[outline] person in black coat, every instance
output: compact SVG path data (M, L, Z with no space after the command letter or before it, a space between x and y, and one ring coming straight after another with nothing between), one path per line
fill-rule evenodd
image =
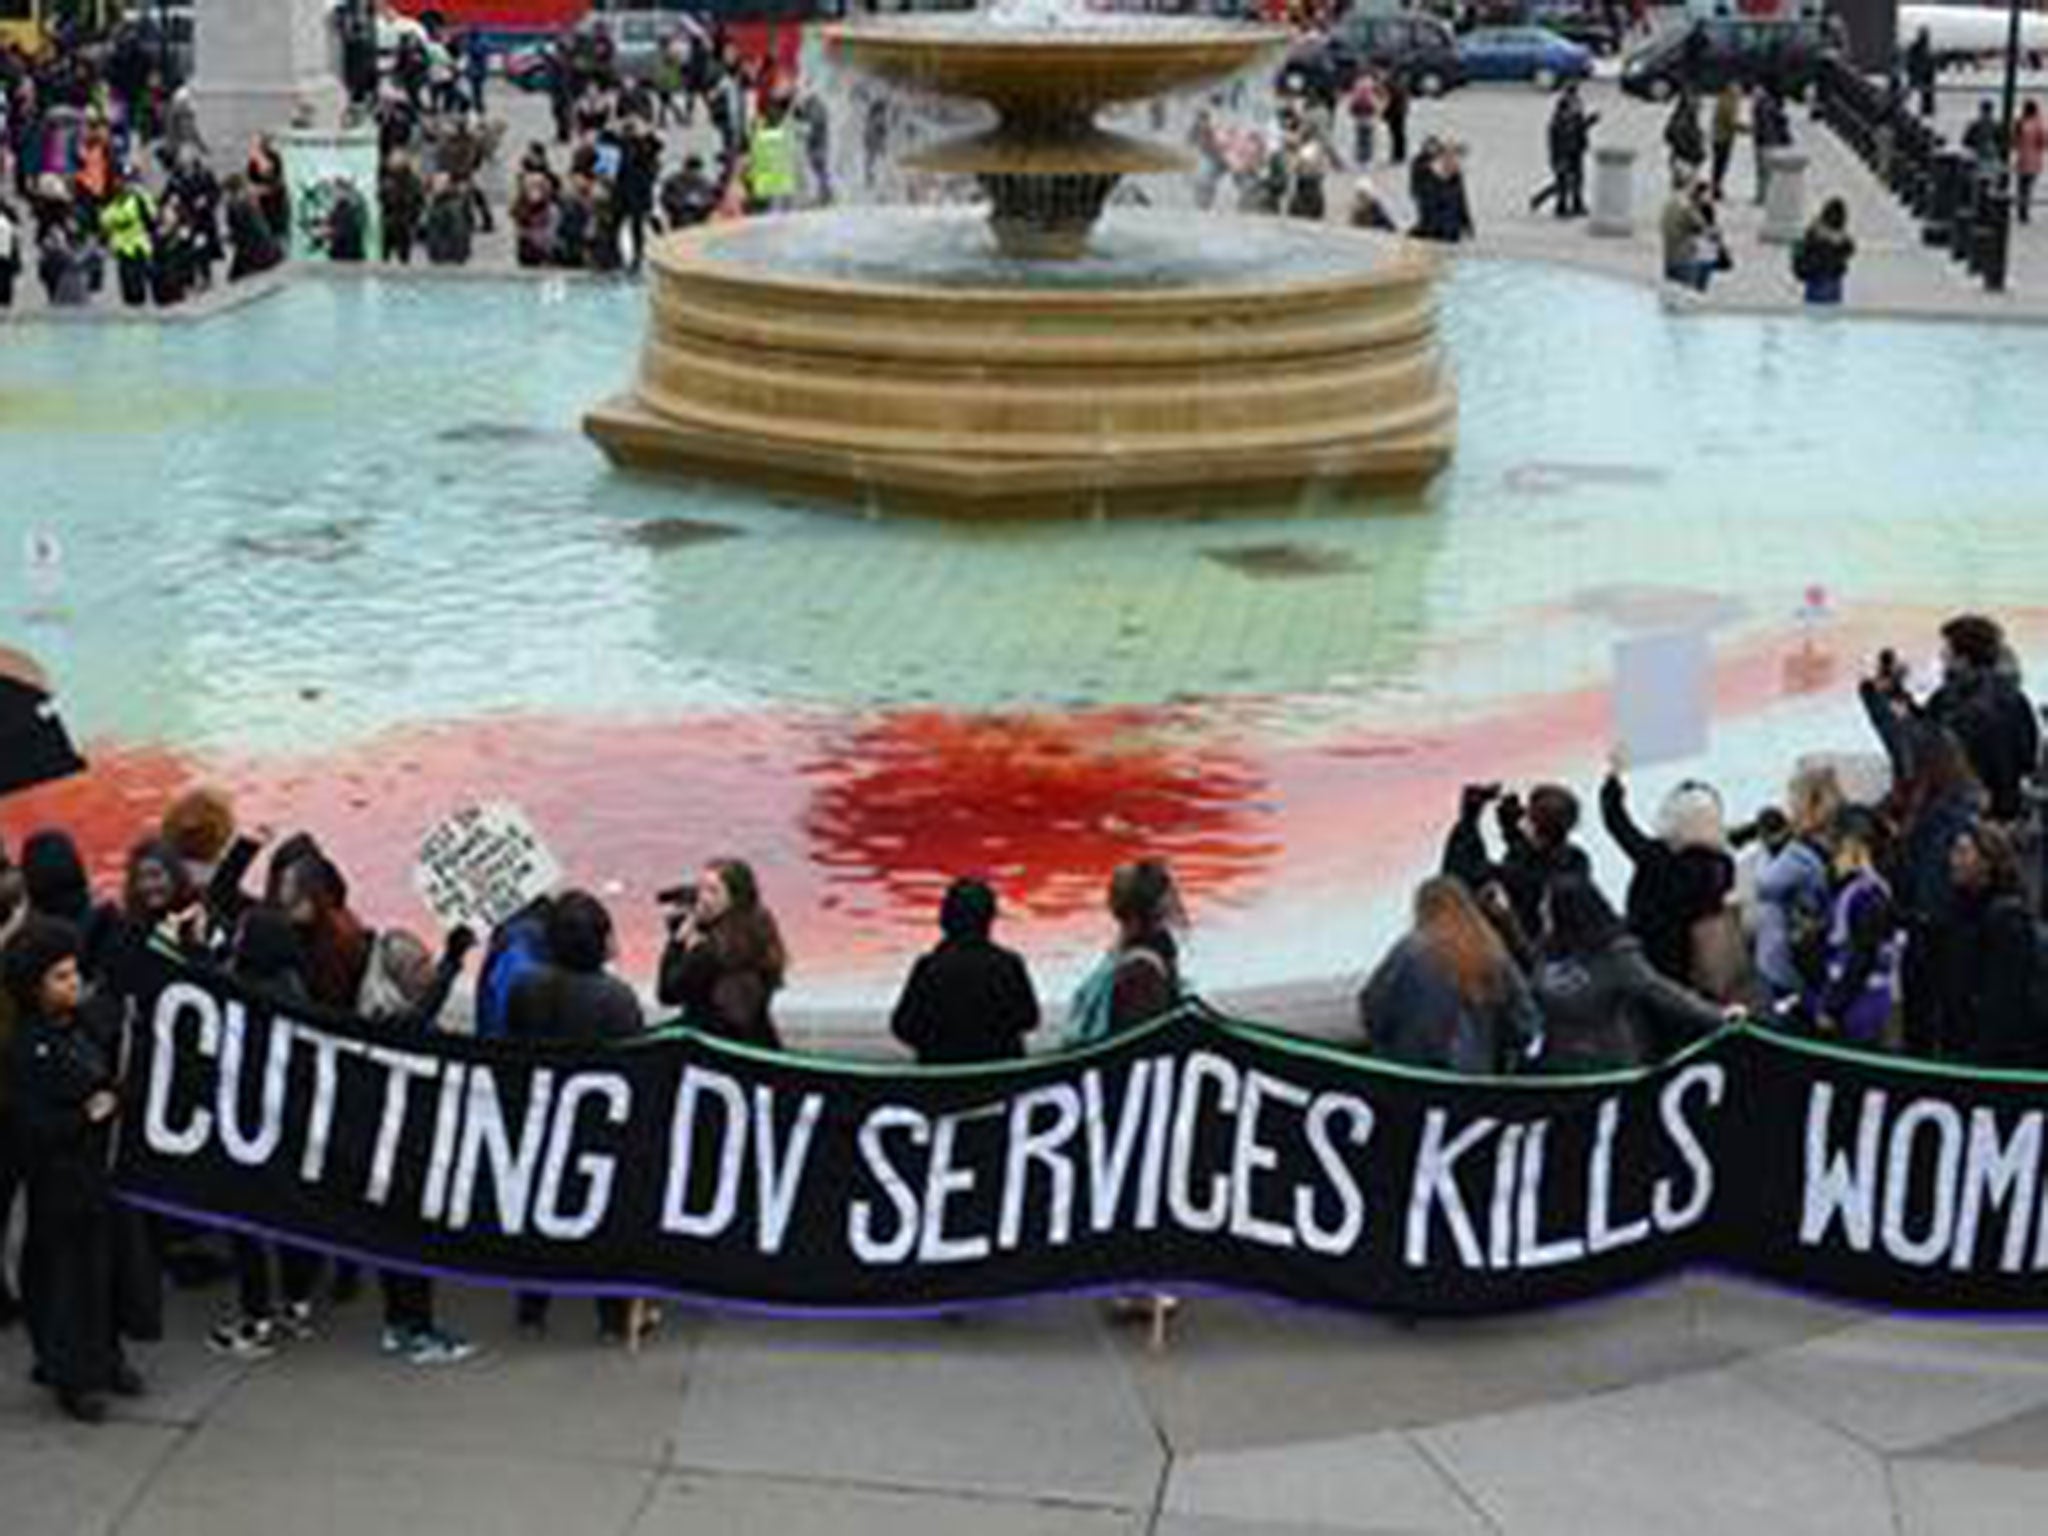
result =
M1954 733L1989 798L1988 814L1997 822L2016 822L2026 814L2022 783L2038 766L2041 737L2034 709L2017 682L2001 625L1982 615L1961 615L1942 626L1943 682L1923 707L1925 714Z
M644 1016L638 997L628 985L604 969L615 950L612 918L601 902L585 891L570 889L553 901L546 920L549 963L531 970L514 985L507 1010L507 1037L514 1040L566 1042L591 1045L631 1038L644 1030ZM531 1336L545 1333L551 1298L544 1292L520 1292L516 1299L516 1321L521 1331ZM628 1306L624 1298L603 1297L596 1304L599 1333L604 1340L624 1340L628 1325Z
M77 936L81 969L89 982L98 980L109 953L115 946L121 918L118 909L94 898L80 852L69 834L55 829L33 832L21 846L20 868L28 906L32 913L69 923Z
M940 914L943 943L916 961L891 1017L891 1032L914 1052L921 1065L955 1064L1019 1059L1025 1054L1025 1039L1040 1023L1039 1005L1028 970L1019 955L994 943L990 937L997 914L996 893L981 880L959 879L945 893Z
M1941 1054L1985 1067L2038 1069L2048 1064L2048 1036L2032 1011L2036 932L2023 892L2017 856L2010 838L1999 827L1980 821L1955 838L1950 855L1954 899L1947 916L1934 930L1943 1022Z
M630 238L629 272L638 274L643 264L649 223L654 213L663 144L658 134L639 118L628 117L622 125L619 167L616 180L616 196L619 219Z
M1554 198L1557 218L1563 219L1585 215L1584 196L1585 158L1589 148L1591 130L1599 116L1586 110L1574 85L1566 84L1550 116L1547 131L1547 150L1552 180L1531 198L1530 207L1532 213Z
M1489 909L1488 888L1499 887L1514 918L1513 931L1502 935L1519 958L1533 958L1535 942L1544 934L1544 900L1551 885L1564 878L1590 878L1591 866L1586 852L1571 840L1581 812L1576 795L1562 785L1542 784L1531 790L1526 804L1515 795L1503 795L1499 784L1467 786L1462 793L1459 817L1446 842L1441 872L1458 878ZM1496 804L1496 818L1504 850L1498 863L1487 849L1479 818L1488 803Z
M1601 811L1605 827L1635 867L1625 902L1628 927L1642 942L1647 959L1666 977L1699 990L1709 990L1708 979L1697 975L1695 933L1702 921L1722 914L1734 880L1734 862L1725 847L1719 798L1708 786L1690 781L1679 785L1666 800L1659 816L1659 835L1653 837L1638 826L1630 813L1618 761L1601 788Z
M23 1255L23 1290L35 1359L35 1379L52 1390L65 1414L83 1423L105 1418L105 1394L140 1395L143 1383L121 1352L121 1256L108 1170L112 1121L118 1113L113 1042L83 1020L79 937L69 923L32 914L9 942L0 963L8 996L19 1019L10 1062L15 1122L28 1191L28 1230Z

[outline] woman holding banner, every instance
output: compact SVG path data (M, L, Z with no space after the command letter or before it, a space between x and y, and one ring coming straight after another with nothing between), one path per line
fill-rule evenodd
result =
M1492 1075L1513 1071L1540 1046L1542 1020L1523 976L1478 905L1460 881L1440 875L1422 883L1414 899L1414 925L1376 968L1358 1000L1360 1018L1370 1053L1398 1062L1468 1074Z
M1598 889L1585 877L1571 877L1553 884L1547 895L1548 922L1545 955L1534 976L1534 992L1545 1022L1540 1069L1547 1073L1589 1073L1634 1068L1660 1058L1685 1040L1710 1033L1724 1022L1724 1011L1712 1002L1662 976L1647 962L1642 947Z

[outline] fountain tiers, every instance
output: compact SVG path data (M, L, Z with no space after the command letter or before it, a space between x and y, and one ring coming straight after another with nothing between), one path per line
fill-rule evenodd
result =
M1234 72L1285 37L1272 29L1130 19L1015 31L954 15L890 18L828 29L828 39L855 67L889 80L993 104L996 129L925 150L913 164L978 175L990 198L992 243L966 272L935 282L910 261L899 273L828 260L834 244L929 233L958 245L962 215L874 209L855 230L816 212L697 230L659 242L652 254L651 324L634 390L591 411L585 429L619 463L770 483L862 502L964 515L1084 512L1297 498L1304 489L1427 479L1450 456L1456 404L1435 348L1434 256L1405 242L1335 228L1288 226L1325 256L1311 271L1267 269L1258 258L1278 221L1213 216L1133 219L1174 240L1248 253L1221 277L1166 283L1140 265L1079 285L1061 274L1082 267L1106 198L1122 173L1179 165L1180 153L1100 129L1095 110ZM764 247L809 254L802 260L761 260Z

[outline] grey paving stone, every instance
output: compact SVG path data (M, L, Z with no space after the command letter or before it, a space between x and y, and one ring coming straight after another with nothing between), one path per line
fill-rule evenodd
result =
M2048 1406L2048 1362L2018 1356L2003 1348L1995 1331L1968 1338L1933 1340L1871 1325L1746 1361L1737 1370L1743 1379L1808 1416L1833 1425L1880 1452L1897 1453L1919 1449Z
M1070 1500L1136 1509L1151 1507L1164 1457L1157 1434L1115 1357L1103 1344L1091 1305L1065 1302L980 1315L961 1322L801 1324L720 1318L709 1326L693 1362L676 1433L675 1459L680 1467Z
M1951 1461L1914 1459L1893 1464L1893 1481L1898 1509L1900 1536L2036 1536L2048 1518L2048 1473Z
M1923 1454L1946 1461L1969 1462L2008 1467L2021 1470L2048 1471L2048 1408L2013 1416L1921 1448Z
M556 1303L550 1339L536 1344L515 1337L508 1328L509 1296L472 1292L444 1300L441 1311L484 1347L479 1357L459 1365L421 1369L378 1353L376 1303L370 1296L328 1321L321 1338L289 1347L248 1372L212 1412L211 1423L284 1437L338 1438L366 1446L659 1465L665 1460L696 1324L672 1312L669 1334L636 1356L595 1343L589 1303L571 1299Z
M1381 1433L1281 1447L1203 1453L1178 1459L1170 1470L1164 1507L1170 1514L1296 1524L1345 1531L1403 1530L1482 1533L1487 1527L1474 1509L1405 1434Z
M1793 1412L1725 1370L1418 1432L1418 1438L1496 1524L1518 1536L1643 1536L1722 1536L1731 1532L1770 1532L1774 1536L1865 1536L1890 1529L1892 1514L1883 1465L1877 1457L1832 1430Z
M155 1425L112 1423L90 1428L71 1424L40 1403L31 1410L0 1410L0 1528L10 1536L77 1536L108 1531L179 1437L182 1431Z
M926 1492L862 1488L833 1483L810 1484L740 1477L665 1478L631 1531L631 1536L695 1536L715 1532L725 1536L957 1536L970 1531L976 1536L1143 1536L1146 1513Z
M555 1536L566 1531L600 1536L624 1531L642 1506L656 1473L634 1468L547 1460L519 1455L454 1455L353 1442L335 1425L331 1432L267 1433L218 1423L202 1429L176 1452L148 1488L123 1528L123 1536L272 1536L282 1533L432 1533L436 1536Z

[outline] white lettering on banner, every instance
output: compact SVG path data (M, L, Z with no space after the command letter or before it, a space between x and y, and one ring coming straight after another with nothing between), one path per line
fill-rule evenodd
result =
M1544 1239L1541 1232L1541 1202L1544 1184L1546 1146L1552 1122L1540 1119L1528 1128L1522 1150L1520 1184L1516 1229L1516 1268L1521 1269L1541 1268L1579 1261L1586 1255L1587 1242L1583 1237Z
M461 1118L467 1068L462 1063L450 1063L444 1070L436 1110L430 1156L424 1184L421 1209L422 1218L431 1222L440 1222L446 1207Z
M370 1062L385 1069L385 1086L379 1125L364 1197L371 1204L381 1206L388 1202L397 1155L410 1105L410 1088L415 1081L430 1082L440 1072L441 1064L433 1057L376 1045L366 1052Z
M1921 1268L1938 1262L1948 1250L1953 1239L1957 1194L1956 1185L1962 1159L1964 1123L1953 1105L1941 1100L1923 1099L1911 1103L1898 1117L1891 1130L1881 1231L1886 1251L1894 1260ZM1908 1203L1911 1194L1916 1138L1923 1125L1934 1131L1935 1165L1927 1230L1917 1238L1908 1232Z
M1414 1168L1406 1226L1404 1262L1415 1269L1429 1264L1431 1217L1440 1206L1462 1263L1468 1268L1483 1268L1484 1258L1455 1174L1457 1161L1490 1136L1500 1123L1488 1117L1474 1120L1453 1137L1447 1136L1451 1112L1436 1106L1426 1111L1420 1148Z
M1313 1191L1303 1186L1295 1191L1295 1223L1304 1246L1326 1256L1341 1257L1350 1253L1363 1234L1366 1215L1364 1196L1350 1164L1331 1138L1331 1122L1341 1116L1349 1122L1348 1142L1354 1147L1364 1147L1372 1136L1374 1113L1363 1101L1346 1094L1328 1093L1316 1095L1306 1118L1306 1136L1311 1152L1336 1196L1340 1214L1335 1227L1321 1226Z
M663 1230L699 1240L717 1237L730 1225L737 1211L747 1132L747 1100L741 1083L726 1074L692 1066L684 1068L677 1095L672 1130L669 1175L663 1213ZM700 1108L709 1096L719 1107L719 1148L715 1179L708 1208L691 1212L689 1206Z
M869 1114L857 1135L861 1158L887 1197L894 1215L895 1230L885 1242L875 1234L876 1212L867 1200L853 1200L848 1211L849 1246L860 1261L872 1265L898 1264L907 1259L918 1242L920 1225L917 1200L903 1174L891 1163L883 1139L892 1130L906 1131L913 1146L929 1144L932 1127L922 1114L903 1105L886 1105Z
M1509 1270L1513 1263L1513 1239L1512 1214L1521 1139L1525 1128L1519 1124L1510 1124L1503 1129L1496 1150L1489 1221L1488 1264L1495 1270Z
M1603 1100L1598 1108L1595 1138L1588 1168L1588 1220L1587 1249L1593 1256L1629 1246L1648 1238L1652 1225L1647 1215L1616 1225L1612 1212L1612 1197L1614 1145L1621 1117L1621 1102L1616 1096Z
M1805 1177L1800 1243L1815 1247L1825 1240L1829 1226L1839 1219L1847 1245L1855 1252L1869 1252L1875 1225L1879 1152L1887 1097L1882 1089L1865 1090L1853 1161L1829 1147L1835 1091L1831 1082L1816 1082L1810 1090L1805 1143Z
M1034 1163L1043 1169L1047 1192L1045 1235L1049 1243L1065 1246L1071 1235L1075 1174L1071 1154L1066 1150L1083 1118L1083 1094L1070 1084L1056 1083L1027 1091L1011 1102L1007 1158L997 1242L1003 1250L1014 1250L1021 1244L1024 1227L1024 1208ZM1041 1128L1032 1124L1042 1108L1053 1111L1048 1125ZM1100 1143L1099 1126L1092 1131L1091 1142ZM1097 1231L1106 1230L1097 1212ZM1124 1137L1127 1160L1129 1136Z
M2010 1139L2001 1143L1996 1112L1980 1105L1972 1110L1967 1160L1950 1259L1951 1268L1961 1272L1975 1267L1980 1218L1986 1211L2006 1210L2005 1236L1998 1267L2006 1273L2018 1273L2025 1261L2025 1240L2033 1220L2038 1195L2044 1118L2038 1109L2020 1114Z
M1155 1066L1143 1161L1140 1168L1135 1226L1138 1231L1152 1231L1158 1224L1166 1167L1166 1159L1176 1094L1180 1087L1180 1076L1170 1059L1160 1059Z
M300 1025L295 1033L314 1053L314 1084L300 1166L300 1179L306 1183L319 1183L324 1175L338 1089L337 1060L341 1054L362 1055L368 1048L361 1042L348 1040Z
M239 1110L249 1023L243 1004L229 1000L223 1011L217 1113L222 1145L232 1159L245 1166L260 1166L274 1156L284 1131L286 1076L293 1026L282 1016L273 1017L269 1029L257 1127L253 1132L245 1130Z
M183 1130L173 1130L169 1124L169 1102L179 1058L178 1027L183 1016L192 1015L198 1023L197 1049L206 1056L218 1056L221 1028L218 1006L210 992L188 983L178 983L164 989L157 999L152 1021L154 1038L145 1111L145 1142L152 1150L173 1157L189 1157L201 1151L213 1135L213 1114L204 1106L193 1106Z
M1687 1117L1686 1102L1699 1089L1708 1108L1719 1108L1726 1095L1726 1071L1719 1063L1701 1062L1682 1069L1663 1090L1659 1102L1659 1117L1667 1136L1689 1171L1692 1187L1689 1198L1681 1201L1674 1195L1675 1182L1665 1177L1656 1181L1652 1193L1652 1219L1658 1231L1667 1234L1689 1228L1702 1220L1711 1206L1715 1188L1715 1170L1698 1135Z
M1088 1069L1082 1076L1083 1123L1088 1162L1091 1230L1098 1234L1108 1232L1116 1223L1140 1123L1146 1119L1145 1111L1155 1068L1164 1076L1164 1063L1147 1057L1132 1064L1114 1126L1109 1126L1103 1096L1103 1075L1098 1069Z
M1177 1224L1187 1232L1202 1233L1220 1230L1230 1215L1229 1178L1218 1172L1210 1180L1208 1202L1199 1204L1193 1187L1195 1155L1199 1144L1197 1118L1201 1111L1201 1086L1205 1079L1216 1083L1219 1112L1229 1114L1236 1111L1240 1096L1239 1072L1229 1061L1206 1050L1190 1053L1182 1067L1182 1086L1173 1126L1172 1176L1167 1190L1168 1206Z
M763 1085L755 1088L755 1154L758 1213L757 1246L765 1256L779 1253L801 1189L814 1133L824 1108L823 1095L814 1092L804 1095L787 1145L777 1154L773 1089Z
M975 1261L987 1257L991 1246L987 1236L961 1237L949 1236L946 1230L947 1206L958 1197L972 1193L977 1178L972 1166L955 1168L953 1161L956 1132L964 1119L979 1118L984 1112L975 1110L966 1115L948 1114L938 1117L934 1123L927 1169L922 1227L916 1254L920 1262L937 1264Z
M1256 1210L1254 1181L1260 1173L1278 1168L1278 1153L1259 1141L1259 1119L1266 1099L1298 1108L1306 1107L1310 1096L1305 1089L1253 1069L1244 1075L1243 1096L1237 1118L1230 1178L1230 1230L1234 1236L1278 1248L1292 1248L1296 1238L1288 1225L1259 1217Z
M469 1075L468 1100L449 1206L448 1225L455 1230L470 1226L479 1176L487 1163L500 1232L508 1236L524 1235L534 1184L540 1167L552 1107L555 1073L550 1067L533 1068L529 1076L525 1118L516 1147L507 1128L494 1070L487 1065L473 1065Z
M615 1177L616 1157L592 1150L575 1154L575 1169L582 1182L585 1197L577 1209L565 1212L562 1205L562 1185L577 1138L578 1118L585 1100L602 1098L606 1122L615 1127L628 1123L632 1100L630 1085L624 1078L612 1072L584 1071L567 1078L557 1096L547 1155L532 1213L537 1233L557 1242L579 1242L589 1237L601 1224L608 1210Z

